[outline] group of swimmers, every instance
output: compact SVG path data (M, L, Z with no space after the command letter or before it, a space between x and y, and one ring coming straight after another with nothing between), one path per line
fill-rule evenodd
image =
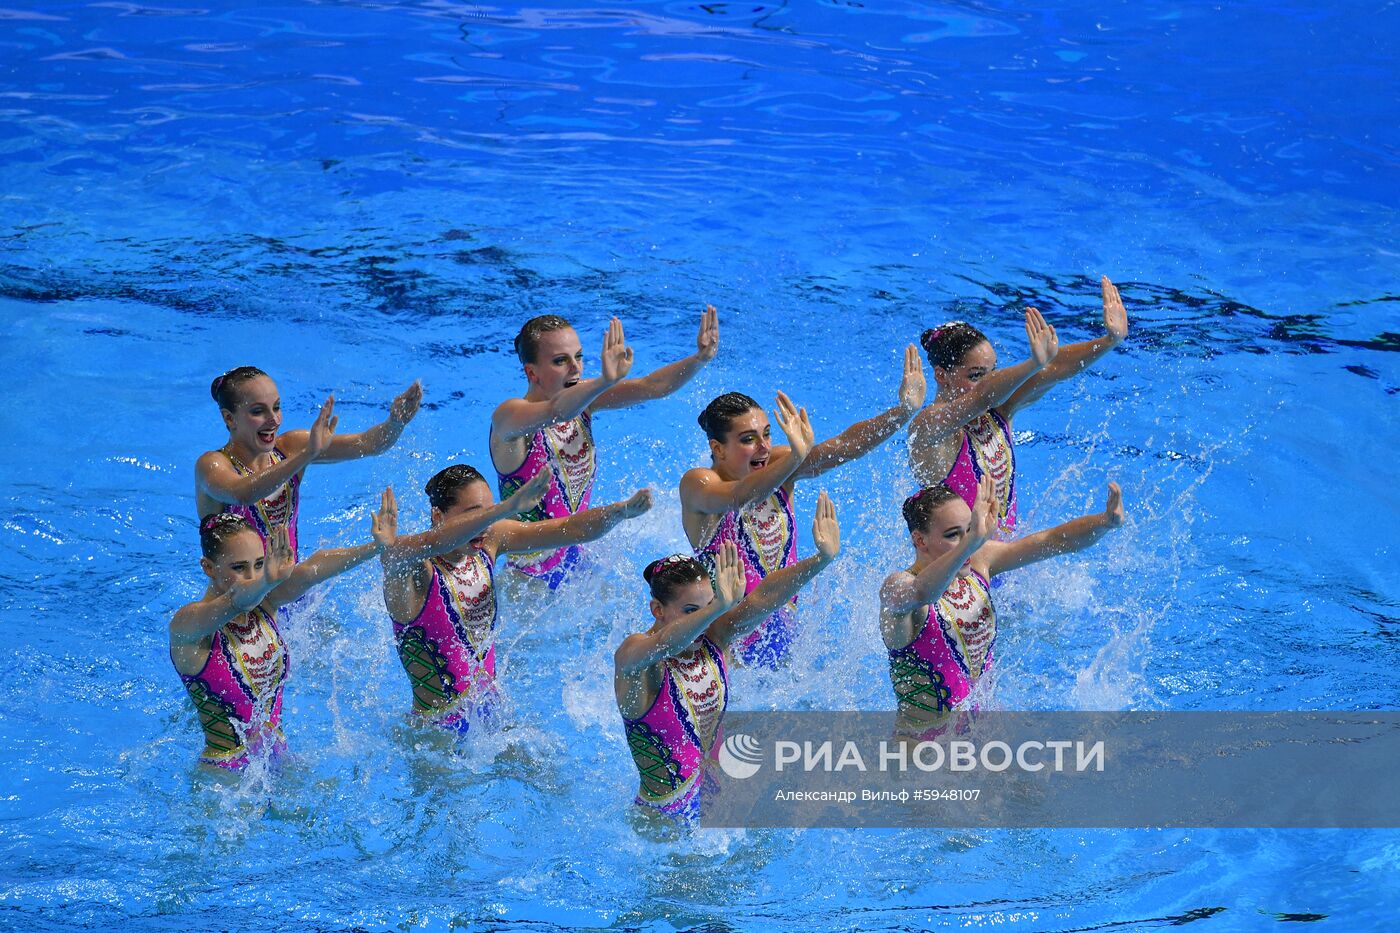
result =
M796 484L863 456L908 425L910 467L921 488L902 504L914 561L886 578L880 591L880 619L901 736L939 736L993 663L997 621L990 579L1000 573L1089 546L1124 520L1119 488L1110 482L1106 509L1031 535L1017 537L1016 465L1011 421L1020 410L1115 347L1127 336L1127 317L1117 290L1105 276L1102 285L1104 334L1060 349L1055 331L1033 307L1024 313L1030 358L1002 369L989 339L969 323L955 321L924 332L920 341L933 369L937 393L928 405L924 369L914 344L905 349L897 404L817 444L806 411L779 391L774 416L788 443L775 445L768 416L754 398L732 391L712 400L697 419L708 439L712 462L687 471L679 481L683 529L694 552L664 557L645 566L652 620L646 631L626 637L615 651L614 691L639 779L638 804L693 817L712 772L708 765L728 701L731 664L782 669L798 636L796 594L838 556L841 537L834 504L821 492L812 531L816 554L798 559L793 502ZM229 434L227 444L200 457L195 469L205 594L176 612L169 627L171 657L197 712L205 741L201 762L233 770L282 751L281 697L290 664L277 613L317 584L378 556L383 569L383 597L412 697L412 716L425 727L463 735L496 716L497 559L507 556L509 571L550 588L563 587L587 556L580 547L652 507L649 489L601 507L590 502L598 459L591 426L594 413L659 399L683 387L719 351L718 313L708 306L701 318L694 353L642 377L628 378L633 360L620 321L612 319L604 338L598 376L586 379L580 337L564 319L550 314L527 321L514 340L528 388L494 409L488 445L501 501L484 475L465 463L447 466L426 483L431 527L416 534L399 534L393 489L383 490L367 544L298 555L297 519L302 479L307 466L375 455L391 448L418 410L423 391L416 382L392 401L386 421L358 434L338 434L332 396L307 430L283 432L278 387L262 370L245 365L216 378L210 388Z

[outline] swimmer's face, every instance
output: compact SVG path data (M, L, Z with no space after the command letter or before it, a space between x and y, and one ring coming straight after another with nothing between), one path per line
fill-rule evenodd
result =
M247 448L259 453L271 452L282 422L280 397L275 383L268 376L257 376L244 382L237 387L238 402L234 411L222 410L222 416L234 439Z
M264 570L265 554L264 544L257 534L250 529L225 540L222 548L215 558L201 558L201 565L210 579L216 592L223 593L235 585L251 583L262 579Z
M934 510L924 531L915 531L910 534L915 550L926 559L933 560L961 546L971 529L972 511L960 497L943 503ZM959 577L969 572L966 561L959 571Z
M995 351L989 342L983 341L968 351L960 363L950 368L934 367L935 378L940 388L954 396L963 394L977 387L981 380L996 369L997 359Z
M726 479L741 479L756 470L767 466L773 446L769 419L762 409L754 408L731 420L723 442L710 439L711 454L717 471Z
M576 331L570 327L547 332L541 336L537 345L534 363L525 364L525 372L531 385L538 385L547 396L552 397L567 388L578 383L582 379L584 359L581 344Z
M433 526L460 516L484 510L492 506L495 502L490 486L484 482L472 482L458 490L456 501L447 509L432 508L431 521ZM471 547L478 548L482 545L485 536L484 532L469 542Z
M664 627L705 610L714 599L714 592L710 580L706 578L685 584L672 593L671 597L665 604L654 597L651 601L651 610L658 625Z

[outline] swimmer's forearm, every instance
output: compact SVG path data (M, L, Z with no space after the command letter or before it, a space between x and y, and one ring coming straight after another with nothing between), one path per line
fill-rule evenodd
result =
M237 585L213 600L188 605L177 612L171 623L170 628L172 642L179 644L192 644L208 637L228 623L246 613L264 601L267 595L276 585L263 579L247 585Z
M501 527L499 553L515 553L549 549L590 542L604 535L626 518L625 503L620 502L588 509L567 517L526 523L514 522Z
M750 503L762 500L773 494L798 472L805 459L790 448L783 459L776 463L771 463L765 468L752 472L734 485L730 500L720 512L740 510Z
M274 493L308 466L314 460L304 446L299 452L273 465L266 470L235 478L216 486L207 482L203 484L206 492L214 499L228 504L252 505Z
M391 418L360 433L334 436L325 451L317 458L318 462L342 462L381 454L392 448L397 442L407 425Z
M798 478L810 478L820 475L828 470L863 456L892 436L909 421L918 409L907 409L900 404L880 414L852 425L840 434L813 447L797 472Z
M515 500L508 499L489 507L450 519L427 531L399 538L382 552L381 561L390 569L398 569L432 557L452 552L464 546L487 530L493 524L514 514Z
M819 553L771 573L721 621L728 626L728 639L740 638L757 628L768 616L785 604L835 559Z
M297 564L287 579L274 589L267 599L275 605L280 606L295 600L316 585L353 568L380 553L384 549L377 543L372 543L351 547L318 550L309 557Z
M708 360L698 352L688 357L662 367L643 377L621 381L600 395L597 401L598 407L615 408L627 407L668 396L682 387L700 371Z
M887 607L896 612L908 612L920 606L927 605L939 598L952 583L964 562L975 553L982 542L968 535L959 547L933 561L915 576L909 603L904 605Z
M992 575L1026 566L1037 562L1088 548L1116 527L1110 514L1101 512L1084 516L1018 540L999 543L989 562L989 570Z

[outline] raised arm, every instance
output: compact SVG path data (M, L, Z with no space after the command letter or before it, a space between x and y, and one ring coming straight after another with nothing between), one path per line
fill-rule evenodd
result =
M631 635L624 640L615 653L615 669L618 676L633 675L683 650L735 605L743 595L745 581L736 546L731 542L725 542L716 557L715 585L716 593L714 598L703 610L694 612L659 631Z
M396 397L391 403L388 418L380 424L360 433L336 435L316 460L321 463L342 462L380 454L388 450L396 443L406 426L417 413L422 399L421 382L415 381L410 387Z
M170 642L173 647L194 645L213 634L229 622L238 618L263 602L270 592L286 580L295 566L295 560L290 547L287 527L275 527L266 545L266 555L260 559L264 575L259 579L235 585L216 598L187 605L177 611L169 626Z
M785 603L835 559L840 549L840 531L833 503L824 491L819 496L812 534L818 550L815 555L771 573L735 607L716 620L708 629L709 638L724 647L737 638L741 638L757 627L773 612Z
M492 506L455 516L424 532L396 538L380 556L389 576L437 555L449 553L462 547L481 534L497 521L530 509L548 491L551 475L548 470L539 472L506 499ZM392 490L388 491L392 503Z
M830 469L863 456L899 430L923 405L926 394L926 380L917 347L913 344L906 346L898 405L874 417L856 423L838 435L814 446L796 473L796 478L808 478L818 476Z
M229 504L250 505L270 495L316 460L333 440L337 418L334 414L334 399L332 395L327 399L308 432L290 432L290 435L303 435L295 440L299 448L283 460L260 472L239 475L227 457L218 451L211 451L200 457L196 465L196 480L198 488L212 499Z
M1051 363L1024 383L1007 401L1003 408L1008 415L1038 400L1054 385L1081 372L1118 345L1126 338L1128 331L1127 315L1118 290L1106 275L1101 278L1101 290L1103 306L1104 335L1094 339L1069 345L1062 348Z
M991 409L1003 405L1021 385L1055 359L1058 352L1058 340L1055 332L1036 308L1028 308L1025 314L1025 327L1031 351L1030 359L1011 367L994 370L979 381L976 387L946 402L929 405L914 418L911 427L911 437L916 435L920 443L936 443L959 430L970 421Z
M713 305L707 305L702 318L696 341L697 351L688 357L658 369L644 377L623 380L597 397L592 406L595 410L624 408L670 395L688 382L707 363L716 356L719 338L717 312Z
M1049 558L1081 550L1094 544L1110 531L1121 526L1124 520L1121 490L1117 482L1110 482L1106 506L1102 512L1086 515L1046 530L1009 542L989 542L986 548L986 561L990 576L1012 570Z
M766 498L787 482L802 464L813 444L813 431L805 409L800 409L783 393L779 391L774 418L789 440L788 450L761 469L753 471L740 481L723 480L714 470L707 468L692 469L683 476L680 488L683 509L706 514L720 514L741 509L749 503Z
M293 568L286 580L272 590L264 600L267 605L274 608L292 602L317 584L347 571L380 553L393 542L396 530L396 507L391 490L387 489L382 493L380 508L372 517L372 542L354 547L318 550Z
M622 521L636 517L648 511L652 505L652 495L650 489L641 489L626 501L588 509L567 517L531 522L504 519L495 523L486 534L486 549L495 555L545 550L589 542L601 537Z
M979 482L970 525L956 546L928 563L918 574L900 573L888 577L881 589L880 598L882 615L901 617L937 600L952 583L964 563L984 545L997 526L998 504L995 497L995 486L990 474L984 474ZM928 533L941 534L941 529L929 529Z
M602 393L622 380L630 370L634 353L626 344L620 319L613 318L605 336L601 363L602 375L593 379L583 380L565 389L552 399L537 401L520 398L510 399L498 406L492 417L493 443L527 436L546 426L571 420L588 408Z

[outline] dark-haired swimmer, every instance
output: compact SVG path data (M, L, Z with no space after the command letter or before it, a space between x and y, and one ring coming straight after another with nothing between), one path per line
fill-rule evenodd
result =
M989 540L997 529L998 506L992 476L984 474L976 487L974 507L970 509L960 494L943 484L929 485L904 501L903 512L915 552L914 564L887 577L880 592L880 629L888 652L890 676L897 703L897 728L901 735L930 738L945 730L950 715L962 706L981 677L992 667L997 626L990 581L995 575L1053 557L1087 548L1125 520L1119 485L1110 482L1106 509L1012 541Z
M981 475L992 474L1000 507L998 530L1003 537L1014 533L1017 515L1014 445L1011 422L1016 413L1045 394L1053 385L1085 369L1123 340L1128 332L1127 316L1116 287L1104 276L1101 282L1105 336L1059 348L1056 334L1034 307L1026 311L1026 329L1031 348L1031 359L1006 369L997 369L997 356L985 334L971 325L957 320L925 331L920 340L932 365L937 388L934 401L911 421L909 436L910 463L917 481L925 486L943 481L970 504Z
M286 527L293 560L298 556L297 520L302 473L309 464L347 461L378 454L390 449L417 412L423 394L417 381L392 401L387 421L357 434L335 435L334 397L327 398L311 428L280 433L282 414L278 387L266 373L253 366L240 366L213 380L211 392L230 435L224 447L201 455L196 464L196 502L199 519L221 512L233 512L246 518L260 537L266 539L274 527Z
M755 627L833 561L840 549L840 532L833 504L824 492L820 495L812 535L819 552L811 557L774 571L745 596L745 574L734 542L725 542L715 556L713 584L708 568L689 556L677 555L652 562L643 573L651 591L651 626L646 632L626 637L615 653L615 697L624 722L627 743L641 780L635 803L691 820L697 816L728 697L727 653L731 644Z
M728 393L713 400L697 419L708 438L713 464L688 471L679 483L683 523L689 541L702 561L710 561L725 541L735 543L745 570L747 590L752 590L767 574L796 560L796 529L792 503L795 481L816 476L864 455L900 429L923 403L927 386L916 348L911 344L905 349L898 405L875 417L854 424L836 436L816 445L805 411L801 412L780 392L776 416L790 444L773 446L769 419L755 400L741 393ZM781 607L735 650L742 664L775 668L786 659L796 628L796 602Z
M219 512L204 519L200 528L201 565L210 582L202 599L178 609L169 625L169 654L196 710L205 740L200 762L238 771L260 754L277 755L285 744L280 728L282 690L289 671L288 654L276 621L276 609L294 600L315 585L355 567L393 543L393 503L391 490L384 490L378 512L372 518L372 542L355 547L319 550L298 564L293 558L287 525L276 525L265 542L244 516Z
M577 332L562 318L551 314L528 320L515 339L515 349L527 379L526 395L501 402L491 417L490 451L502 498L508 498L516 488L541 472L551 476L549 489L537 506L517 516L522 522L564 517L588 507L596 470L596 451L591 428L594 411L624 408L670 395L691 379L717 353L719 334L717 311L709 305L702 316L694 354L639 378L627 379L634 353L626 344L621 322L613 317L604 340L600 376L583 380L584 358ZM557 587L582 556L577 546L519 555L507 566L527 576L543 580L551 589Z
M538 473L500 504L493 502L490 486L478 471L467 465L453 465L437 473L424 488L432 505L430 530L400 538L380 555L384 568L383 596L392 621L399 657L412 687L412 712L423 722L463 735L473 724L490 720L497 702L495 651L497 616L494 565L500 555L573 545L598 539L623 520L641 515L651 507L651 491L641 489L625 502L580 511L567 517L526 523L505 517L525 510L548 489L549 475Z

